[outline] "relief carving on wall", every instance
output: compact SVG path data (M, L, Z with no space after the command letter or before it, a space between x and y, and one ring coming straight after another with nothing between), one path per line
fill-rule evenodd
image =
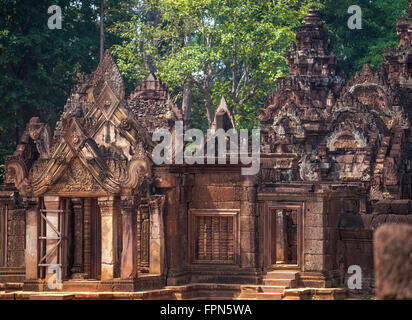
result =
M90 173L81 162L77 157L72 162L65 173L63 175L58 181L50 190L52 192L77 192L81 191L94 192L101 190L101 189L97 182Z

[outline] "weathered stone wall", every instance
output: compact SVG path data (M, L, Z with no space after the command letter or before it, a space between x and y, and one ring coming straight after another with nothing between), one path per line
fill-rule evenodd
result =
M325 257L326 253L325 240L327 236L325 233L324 227L326 220L326 213L327 215L326 205L323 199L315 199L312 201L306 201L306 210L304 228L304 267L305 271L320 271L324 269Z
M199 172L194 175L194 184L191 189L190 208L193 209L240 209L242 197L244 200L243 188L241 184L241 178L238 172L236 173L220 172L216 173L210 172Z
M180 197L179 212L180 218L174 221L169 213L167 219L170 231L168 242L172 239L174 226L179 221L176 244L167 243L169 250L173 250L177 244L179 249L174 251L172 261L179 257L180 265L185 265L185 274L191 281L241 283L256 282L257 255L258 251L257 239L258 235L257 224L256 182L240 174L240 169L221 166L215 170L195 170L181 178L181 185L178 189L180 195L175 195L175 205ZM209 210L218 212L234 212L237 228L235 243L237 253L235 263L227 264L217 263L212 266L201 263L192 264L189 249L190 233L194 231L188 228L191 211L195 212L200 210ZM178 265L177 261L173 265Z
M379 227L374 236L375 252L374 252L376 279L376 295L378 299L412 299L412 226L405 224L389 224Z
M23 267L24 265L25 234L25 210L21 209L9 209L8 212L8 231L7 229L8 237L8 241L7 245L8 249L7 257L8 257L7 265L10 267Z

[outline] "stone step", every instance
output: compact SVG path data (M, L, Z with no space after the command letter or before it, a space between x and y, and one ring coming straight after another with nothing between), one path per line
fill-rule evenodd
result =
M259 293L257 294L256 295L256 299L261 300L282 300L283 294L281 293Z
M30 296L30 300L72 300L76 297L72 294L40 294L38 295L32 295Z
M288 279L295 280L296 278L297 272L293 272L277 271L272 271L274 272L269 272L265 275L265 279Z
M265 286L280 286L290 288L295 286L296 282L295 280L287 279L265 279L264 278L263 283Z
M99 281L87 280L70 280L68 281L64 281L62 286L62 290L60 291L69 292L94 292L105 291L100 288L100 283Z
M256 298L256 294L258 293L255 292L253 293L242 293L236 298L241 299L254 299Z
M9 291L19 291L23 289L23 283L21 282L8 282L0 284L0 290Z
M259 293L263 292L264 293L283 293L286 288L285 286L265 286L267 285L259 287Z

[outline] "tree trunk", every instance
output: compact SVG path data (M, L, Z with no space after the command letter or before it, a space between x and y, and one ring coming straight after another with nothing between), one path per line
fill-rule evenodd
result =
M100 61L102 61L104 56L104 0L102 0L100 3Z
M161 15L159 10L153 9L149 10L146 12L147 9L147 0L143 1L142 2L141 7L141 11L146 13L146 18L147 20L146 24L150 25L153 27L157 28L161 20ZM144 63L146 68L150 73L155 74L156 72L156 68L153 62L153 58L145 52L143 54Z
M214 119L213 108L213 104L212 100L211 95L209 92L205 92L205 105L207 113L208 124L209 128L210 128Z
M182 109L184 120L184 126L185 130L186 130L190 129L191 123L191 114L192 100L192 96L191 87L189 83L185 83L184 85L183 94Z

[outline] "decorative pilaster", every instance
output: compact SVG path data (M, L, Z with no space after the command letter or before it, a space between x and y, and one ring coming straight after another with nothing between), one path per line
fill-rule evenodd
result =
M98 197L98 204L100 208L101 214L101 247L102 251L101 262L102 262L101 269L101 280L110 280L114 279L116 266L118 262L116 258L117 256L117 223L115 205L115 201L114 197Z
M134 221L136 221L135 214L136 210L135 201L136 200L134 196L122 196L121 199L120 204L122 220L122 244L121 267L121 279L132 279L136 276L137 266L136 230L136 226Z
M240 204L240 214L239 218L240 230L240 261L241 267L248 268L256 268L256 249L257 247L255 238L256 222L256 176L245 176L242 188L242 198Z
M39 255L38 248L39 226L39 207L38 198L25 198L23 202L26 213L26 240L25 257L26 279L29 280L33 280L38 278L38 259Z
M163 212L164 210L165 196L160 195L156 195L151 198L150 205L150 215L151 213L150 222L150 273L155 274L163 274L165 267L165 248L164 229Z
M89 278L91 278L91 221L92 203L92 199L90 198L85 198L83 203L84 209L84 217L83 215L84 223L83 235L84 239L84 268L83 268L85 275Z
M71 273L83 273L83 202L81 198L72 198L71 200L73 205L74 217L74 257L73 266L71 269Z

